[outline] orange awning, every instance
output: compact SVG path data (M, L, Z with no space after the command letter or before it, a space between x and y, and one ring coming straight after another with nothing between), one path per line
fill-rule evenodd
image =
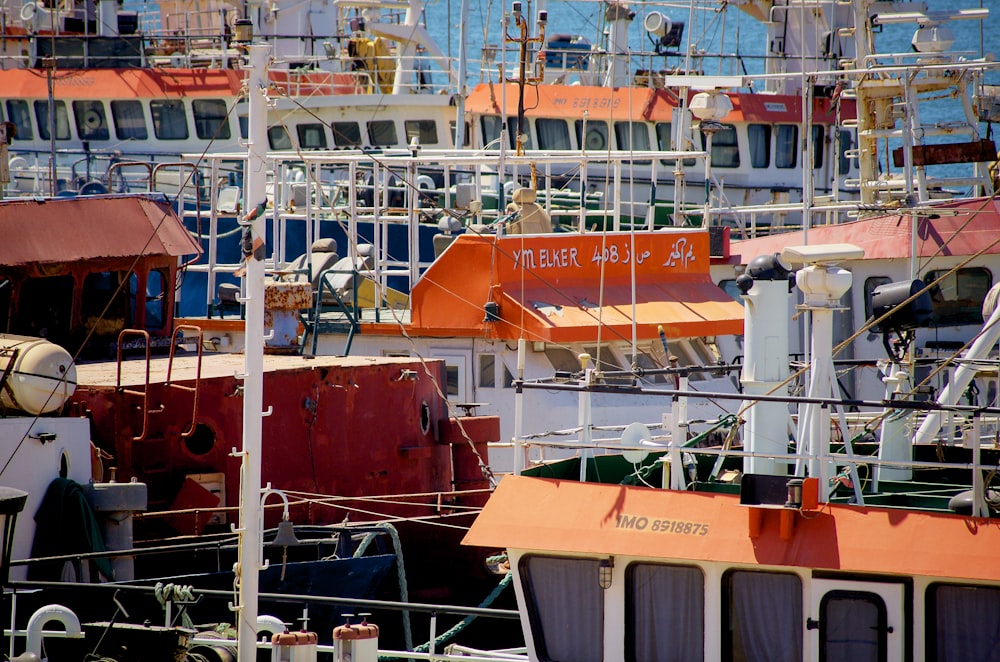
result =
M630 338L633 315L638 327L643 327L641 338L655 337L660 324L669 338L735 334L742 333L744 317L743 307L711 282L679 282L661 285L647 283L636 287L634 308L631 286L609 286L601 290L598 285L569 287L556 291L546 288L514 289L506 294L500 310L509 309L503 316L519 316L523 307L525 328L530 329L532 337L554 342L569 342L589 339L596 325L603 326L608 338Z
M532 478L506 475L462 542L467 545L525 551L634 556L670 560L804 567L846 571L1000 581L1000 564L995 563L995 551L1000 545L1000 527L958 515L830 504L822 511L803 516L796 511L765 510L760 534L752 538L748 522L754 508L740 505L738 496ZM790 539L782 539L778 519L786 511L795 518Z
M657 338L660 324L668 338L737 334L743 330L743 308L709 280L709 237L707 231L687 229L639 233L560 233L507 237L461 235L425 273L411 291L412 331L420 335L471 336L566 343L632 338L632 295L634 282L636 331L640 340ZM486 314L487 306L495 309L495 318Z

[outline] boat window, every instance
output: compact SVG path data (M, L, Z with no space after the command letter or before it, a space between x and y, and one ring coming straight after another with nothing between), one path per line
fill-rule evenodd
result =
M830 660L850 660L857 662L868 660L885 661L887 653L887 611L885 603L879 595L867 592L835 590L828 592L822 597L819 608L820 650L819 659Z
M491 353L479 354L478 366L477 385L483 388L496 388L496 355Z
M875 276L866 278L864 285L864 302L865 320L871 320L873 316L871 301L875 289L882 285L890 283L891 278L883 276ZM876 333L880 332L880 328L876 326L871 328L872 332Z
M471 144L471 126L469 122L465 122L464 146L469 147ZM457 143L456 134L457 124L454 120L449 123L449 129L451 133L451 141L453 145Z
M0 274L0 302L0 330L7 331L11 329L10 320L10 315L12 311L11 305L12 293L13 287L7 278L2 274Z
M32 278L24 282L19 289L15 314L15 323L10 332L22 335L42 337L52 342L69 347L72 318L74 282L72 275Z
M16 138L22 140L33 140L33 134L28 103L23 100L12 99L6 101L7 120L13 123L16 128Z
M544 353L556 372L562 372L571 374L575 374L581 370L581 365L577 354L566 348L553 345L546 344Z
M813 158L813 168L816 169L822 168L824 164L825 144L826 135L823 125L812 125L812 132Z
M770 164L771 132L771 126L764 124L750 124L748 127L748 134L750 153L751 166L754 168L767 168Z
M244 115L240 115L238 119L240 135L243 140L247 140L249 135L248 128L248 116ZM270 127L269 132L270 134Z
M671 123L667 122L655 123L655 130L658 149L664 151L673 151L678 148L673 146L671 133L672 129ZM683 159L683 166L692 166L696 163L695 159ZM667 165L671 165L675 163L675 159L661 159L661 163Z
M381 146L394 146L398 144L395 123L391 120L376 120L368 123L368 127L369 139L372 145Z
M649 134L645 123L641 122L615 122L615 132L618 149L623 150L650 151L650 145Z
M72 102L72 106L77 132L81 140L110 140L110 134L106 115L103 103L95 100L79 100Z
M112 117L115 127L116 138L120 140L148 140L148 131L143 110L142 103L136 100L112 100L110 104Z
M331 122L331 128L333 135L334 144L339 147L356 147L361 145L362 141L360 127L358 122L348 121L343 122Z
M197 138L208 140L220 139L225 140L230 138L231 134L228 119L228 113L225 102L219 99L195 99L192 103L192 107Z
M147 279L144 298L145 302L145 313L144 328L148 330L160 330L164 328L166 317L166 309L167 297L165 289L166 276L164 272L152 270L147 275ZM129 321L138 321L135 309L137 300L138 278L134 271L129 278L128 299Z
M925 630L928 638L925 648L928 661L936 662L958 662L968 660L994 660L1000 647L1000 632L996 629L1000 619L1000 589L984 586L940 584L936 583L928 587L926 595L927 619Z
M565 120L557 119L540 118L535 121L535 127L537 132L539 147L540 149L563 150L568 150L572 149L568 124Z
M951 272L951 270L932 270L927 272L922 280L930 286L929 292L932 300L932 318L935 326L948 326L968 324L983 324L982 303L992 284L991 272L983 267L970 267Z
M534 149L534 144L532 136L530 121L525 117L525 125L520 129L524 135L524 149ZM510 146L516 149L516 139L518 126L518 122L516 116L512 116L508 118L508 133L510 137Z
M539 660L571 660L575 662L599 662L603 661L604 593L598 583L598 559L562 558L531 555L521 559L520 567L529 616L529 623Z
M189 134L186 117L183 105L180 100L151 100L150 105L154 134L160 140L184 140L188 138Z
M647 151L650 150L650 141L647 127L644 122L615 122L614 127L618 149L623 150ZM633 163L649 165L650 160L638 160Z
M723 125L723 129L716 132L712 138L712 147L710 157L712 167L733 168L740 167L740 158L736 128L732 125ZM702 147L704 150L704 134L698 132L702 137Z
M296 130L300 149L325 149L328 147L326 131L324 125L319 123L296 124Z
M803 659L802 626L803 616L801 579L796 574L734 570L723 575L723 658L737 660L768 660L772 662L791 662Z
M267 131L270 148L274 150L291 150L293 147L290 136L285 126L279 125L268 127Z
M797 151L798 127L795 125L777 125L776 130L775 165L778 168L787 169L796 167L798 150Z
M514 376L504 363L502 363L503 369L503 388L513 388Z
M850 173L852 168L858 167L857 158L848 158L847 151L854 149L854 138L852 132L848 130L840 130L838 133L838 160L837 175L846 175Z
M127 290L123 282L128 272L106 271L88 274L84 282L81 304L81 318L83 325L83 331L101 337L116 336L122 329L131 327L133 306L127 295Z
M576 120L575 126L576 136L578 143L582 149L591 150L606 150L608 147L608 127L606 122L600 121L594 121ZM584 127L587 128L584 135Z
M626 635L626 659L636 662L652 662L662 660L698 661L704 659L704 615L705 611L704 576L699 568L691 566L677 566L641 563L630 564L626 574L626 623L629 630Z
M70 140L70 135L69 122L68 115L65 103L59 99L54 102L55 139L60 140ZM47 100L36 100L34 104L36 121L39 128L39 138L43 140L50 140L50 120Z
M483 116L481 119L482 132L483 132L484 147L499 139L502 126L499 116Z
M446 395L450 398L457 397L460 393L459 387L460 385L460 368L456 365L446 363L445 367L446 379Z
M437 129L435 120L404 120L404 127L407 145L411 144L414 137L420 145L437 145L439 141L437 133Z

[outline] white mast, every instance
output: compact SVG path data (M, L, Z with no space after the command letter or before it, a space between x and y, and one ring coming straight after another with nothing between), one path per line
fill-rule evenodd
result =
M243 218L245 239L249 233L249 243L244 239L245 269L245 357L242 460L239 535L239 559L236 570L238 585L237 628L238 662L252 662L256 660L259 572L262 563L260 514L262 425L263 407L264 289L265 172L266 126L267 65L270 49L268 45L247 45L250 70L247 83L249 113L247 166L245 172L247 214Z

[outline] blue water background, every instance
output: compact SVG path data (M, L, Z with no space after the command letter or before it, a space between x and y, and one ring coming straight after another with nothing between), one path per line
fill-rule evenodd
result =
M630 3L637 16L629 29L629 47L634 51L650 51L652 46L642 27L642 20L648 12L658 11L672 20L685 22L684 45L689 35L699 41L699 48L716 53L737 53L742 56L742 64L749 74L761 73L764 68L762 57L766 46L766 31L763 25L731 5L725 12L696 12L692 22L684 2L677 2L675 7ZM467 31L469 84L482 81L481 55L484 44L500 45L502 41L501 25L502 11L510 11L511 1L501 5L494 0L469 0ZM547 34L579 34L593 43L600 43L600 34L607 24L601 19L606 8L602 2L548 0L546 6L549 16ZM990 16L986 21L971 20L949 21L948 25L955 37L954 50L969 51L969 57L979 57L984 53L1000 54L1000 5L992 7ZM428 31L448 56L458 58L460 51L461 0L430 0L425 6L425 20ZM907 52L912 50L910 42L916 28L915 24L883 25L876 41L879 52ZM958 9L977 9L990 5L983 0L968 3L933 1L928 3L928 11L954 11ZM524 12L531 22L533 31L538 2L523 1ZM739 72L731 62L727 67L705 73L731 74ZM994 72L987 77L987 83L1000 85L1000 73ZM495 80L498 75L494 66L487 74Z

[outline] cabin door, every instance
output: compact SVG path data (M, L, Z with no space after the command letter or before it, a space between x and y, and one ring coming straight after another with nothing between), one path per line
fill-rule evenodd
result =
M806 625L807 642L813 653L811 658L820 662L833 662L837 660L849 660L853 662L902 662L904 653L905 630L904 611L904 589L902 584L843 580L813 579L812 599Z
M434 358L444 359L445 364L447 384L446 393L449 403L464 403L474 400L471 388L471 368L472 364L471 351L449 350L435 350L431 351Z

